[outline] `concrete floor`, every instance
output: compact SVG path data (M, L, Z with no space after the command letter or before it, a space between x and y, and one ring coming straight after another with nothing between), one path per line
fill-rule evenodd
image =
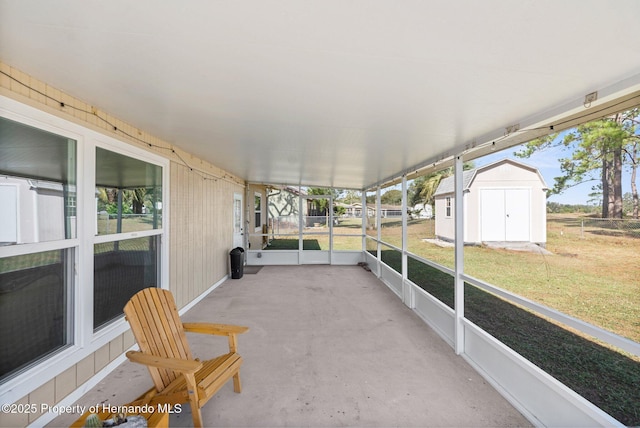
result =
M251 331L239 337L239 351L245 360L241 373L243 388L242 394L235 394L230 382L202 408L206 426L231 427L332 427L336 426L403 427L499 427L530 426L527 420L504 399L413 312L371 273L357 266L266 266L256 274L245 274L242 279L226 281L182 317L184 321L206 321L247 325ZM114 405L127 403L152 385L146 368L126 362L81 399L77 404L94 405L105 401ZM205 359L226 351L226 339L190 334L189 339L195 355ZM185 405L181 413L171 415L170 426L190 426L192 421L189 406ZM59 416L50 426L67 426L72 421Z

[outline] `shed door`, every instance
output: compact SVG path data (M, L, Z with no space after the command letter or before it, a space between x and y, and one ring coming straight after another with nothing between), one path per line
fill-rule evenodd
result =
M505 241L530 241L530 198L528 189L506 189L505 194Z
M530 241L530 193L529 189L481 189L481 241L490 241L525 242Z

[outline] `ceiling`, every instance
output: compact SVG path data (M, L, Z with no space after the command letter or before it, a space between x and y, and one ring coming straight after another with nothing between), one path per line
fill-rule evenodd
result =
M106 0L0 0L0 61L26 73L251 182L363 189L469 148L505 136L507 126L537 127L583 111L585 95L597 91L598 98L591 107L640 90L640 47L638 32L640 0L490 0L394 1L386 0L226 1L204 0Z

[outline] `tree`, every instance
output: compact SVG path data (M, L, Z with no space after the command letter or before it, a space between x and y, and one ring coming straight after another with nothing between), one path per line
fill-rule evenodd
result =
M572 151L569 157L559 159L562 175L555 177L555 185L548 193L559 194L570 187L596 179L599 183L592 190L600 189L602 201L602 218L623 218L622 178L625 164L630 166L632 193L635 202L633 214L637 219L638 211L638 194L635 182L638 162L638 145L640 141L637 132L638 117L640 113L639 107L583 124L563 134L552 134L526 143L522 149L514 154L525 159L538 151L553 147L564 147Z
M359 191L351 190L345 190L340 196L340 200L345 203L347 204L360 203L361 201L361 194Z
M453 175L454 171L454 167L450 167L416 178L409 187L408 192L408 199L411 206L418 204L432 205L434 202L434 195L440 183L443 179ZM463 166L463 170L469 170L474 168L474 162L464 162Z
M318 195L327 196L327 198L309 199L308 202L308 215L313 216L326 216L326 224L328 224L329 216L329 196L332 196L334 200L338 197L340 192L336 189L322 188L307 188L306 191L307 195Z
M111 214L118 214L118 194L122 192L122 203L121 212L124 214L143 214L143 207L146 207L147 212L155 210L153 198L156 190L143 188L127 189L120 190L115 188L98 187L96 195L98 199L98 211L106 211Z
M382 194L380 199L382 204L391 205L402 205L402 191L397 189L391 189Z
M640 108L636 108L629 111L629 113L623 122L623 126L627 131L626 143L623 147L624 155L630 166L630 182L631 186L632 214L633 218L639 218L640 212L640 205L637 184L636 182L640 151L640 136L637 127L640 123L639 119L640 113Z
M332 199L337 199L341 193L338 189L324 188L309 187L305 189L307 195L320 195L331 196L334 198Z
M416 178L411 185L409 191L409 197L410 205L414 206L417 204L433 204L434 195L442 179L443 179L453 174L453 168L451 167L427 175Z
M284 189L275 189L271 188L267 197L268 205L268 210L270 218L279 221L280 216L281 217L297 216L299 207L299 196L288 190Z
M635 199L634 201L632 193L628 192L623 195L623 208L625 212L629 212L633 213L634 216L635 214L635 210L637 206L636 203ZM633 217L636 218L638 217Z
M145 204L147 193L147 188L137 188L129 191L131 199L132 212L135 214L143 214L143 209L142 209Z

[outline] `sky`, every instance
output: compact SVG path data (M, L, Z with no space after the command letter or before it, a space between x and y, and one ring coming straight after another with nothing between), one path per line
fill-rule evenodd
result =
M570 151L564 148L556 147L549 148L536 153L529 158L519 158L512 154L520 148L517 146L474 160L474 165L478 167L506 158L510 158L522 163L538 168L544 179L547 186L552 189L555 183L554 178L561 175L559 158L570 157ZM593 192L592 187L598 184L598 180L593 180L573 187L558 195L553 195L548 198L548 202L554 202L572 205L576 204L587 205L594 205L594 201L590 201L589 194ZM623 194L631 191L629 179L629 173L623 174ZM597 171L593 176L597 179Z
M548 188L551 189L555 186L555 177L561 176L560 163L559 159L571 157L571 150L564 147L550 147L535 153L528 158L519 158L513 154L520 150L520 146L516 146L487 155L473 160L474 167L479 167L507 158L535 167L539 170ZM589 194L593 193L592 187L597 186L600 180L599 175L600 171L595 171L591 174L594 179L569 188L564 191L560 194L555 194L548 197L547 201L561 204L572 205L600 205L601 201L601 197L590 197ZM622 194L631 193L630 173L628 168L624 168L622 177L623 183ZM391 187L391 189L401 189L400 184ZM562 138L563 134L560 134L558 138ZM640 133L640 129L636 132Z

